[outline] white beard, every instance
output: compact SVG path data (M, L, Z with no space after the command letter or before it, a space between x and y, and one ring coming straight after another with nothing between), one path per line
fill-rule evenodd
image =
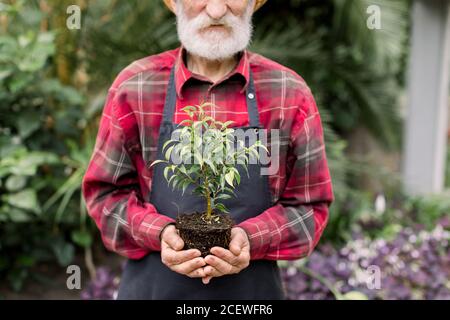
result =
M186 16L182 2L178 0L177 11L177 30L180 41L187 51L193 54L208 60L222 60L233 57L237 53L245 49L250 42L253 30L253 26L251 20L253 11L254 1L250 0L243 17L236 17L230 11L221 19L216 21L212 19L204 12L190 20ZM211 30L200 33L201 29L209 26L212 24L224 24L230 31L225 35L223 31L219 31Z

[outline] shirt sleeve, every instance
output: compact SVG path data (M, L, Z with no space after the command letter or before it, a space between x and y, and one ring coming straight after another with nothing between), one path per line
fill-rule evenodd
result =
M137 172L129 154L125 147L123 130L115 114L114 92L110 90L102 115L93 153L82 183L82 192L86 203L88 214L92 217L100 231L103 242L106 248L130 259L137 259L141 258L150 252L160 250L160 232L167 224L175 222L170 218L160 214L152 204L144 201L140 191Z
M244 221L238 225L246 231L249 237L251 252L251 259L284 260L294 260L308 256L317 244L327 223L329 206L334 199L329 169L327 164L321 119L313 96L308 88L296 114L290 136L290 145L287 156L286 164L287 182L276 204L257 216Z

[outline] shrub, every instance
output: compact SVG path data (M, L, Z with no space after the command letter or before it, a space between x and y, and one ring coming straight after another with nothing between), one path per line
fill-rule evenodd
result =
M29 274L29 269L41 262L57 262L62 265L68 265L74 256L74 247L69 237L69 231L79 227L79 210L77 201L65 202L69 213L62 219L56 222L55 218L56 209L52 206L45 206L45 203L65 181L72 172L72 168L65 160L71 151L66 141L79 139L81 130L80 123L84 98L73 88L62 84L55 78L51 76L51 60L55 53L54 34L50 32L36 32L34 28L29 27L17 32L19 25L26 25L17 17L19 7L2 5L2 9L6 8L10 15L6 16L14 27L13 31L0 35L0 134L0 277L5 277L15 290L19 290Z

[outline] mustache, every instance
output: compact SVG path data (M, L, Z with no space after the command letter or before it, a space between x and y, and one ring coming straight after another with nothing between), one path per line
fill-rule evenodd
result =
M215 25L222 25L230 29L233 29L233 26L237 24L236 23L240 21L240 18L234 16L230 13L228 13L228 14L220 19L216 20L217 19L212 19L206 15L202 15L195 18L189 21L194 28L198 30L206 28Z

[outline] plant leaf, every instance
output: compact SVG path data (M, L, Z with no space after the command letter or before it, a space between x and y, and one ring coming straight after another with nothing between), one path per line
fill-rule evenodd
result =
M164 160L156 160L149 166L151 167L156 164L161 163L168 163L168 161Z
M220 203L217 203L214 208L217 210L224 212L229 213L229 211L224 204Z
M171 153L173 149L176 146L174 145L173 145L169 147L165 153L165 158L168 162L170 159Z
M234 187L233 183L234 177L234 173L233 171L229 171L225 176L225 179L228 184L232 187Z

